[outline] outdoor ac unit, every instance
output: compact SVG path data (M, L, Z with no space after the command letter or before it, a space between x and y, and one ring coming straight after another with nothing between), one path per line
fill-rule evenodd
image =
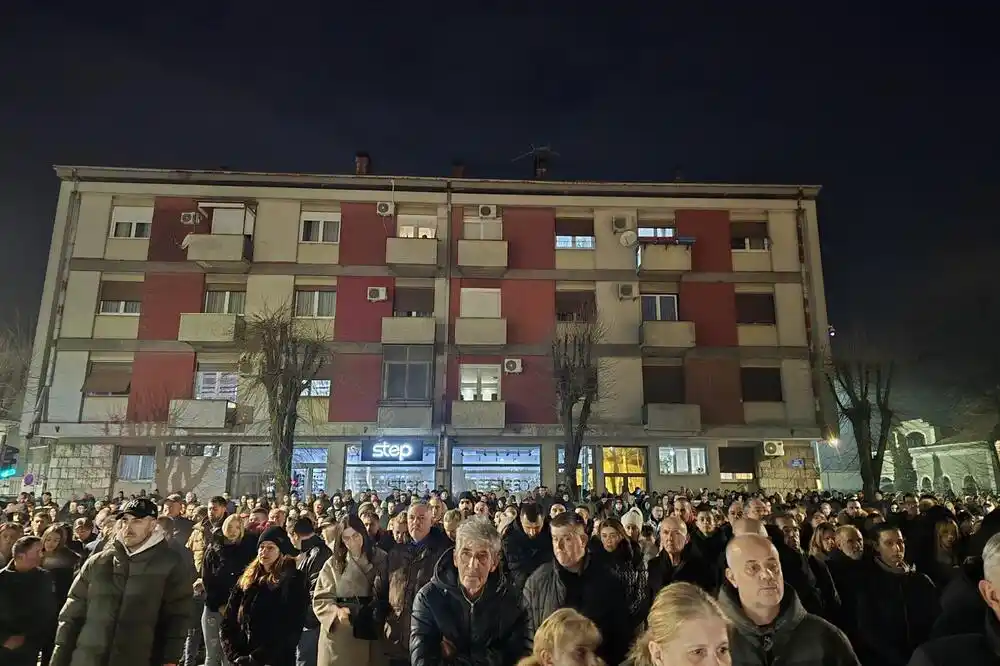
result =
M615 234L620 234L630 229L631 227L630 219L626 216L613 216L611 220L612 229Z
M395 207L394 202L377 202L376 209L377 207L377 214L382 217L388 217L393 216L395 211Z
M635 300L637 297L637 289L635 284L631 283L618 283L617 288L618 296L619 300Z
M367 290L367 300L370 302L377 302L386 301L388 298L388 291L386 287L369 287Z
M182 212L180 217L181 225L194 226L201 222L202 216L198 211L189 211L187 212Z
M505 374L520 374L523 370L523 363L521 358L506 358L503 365Z
M783 441L772 440L772 441L763 441L763 452L766 457L780 457L784 455L784 446Z
M497 205L479 205L478 207L479 217L486 219L495 219L499 217L499 210Z

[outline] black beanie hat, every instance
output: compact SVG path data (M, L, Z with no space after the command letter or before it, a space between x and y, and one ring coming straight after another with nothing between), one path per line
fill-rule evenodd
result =
M296 556L296 550L292 544L284 528L277 526L272 526L263 531L258 541L258 548L263 542L268 541L274 543L283 555Z

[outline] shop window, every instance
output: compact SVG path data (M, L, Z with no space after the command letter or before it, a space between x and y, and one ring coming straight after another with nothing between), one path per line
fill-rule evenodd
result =
M434 289L430 287L426 288L402 287L395 287L393 294L393 317L432 317L434 312Z
M500 387L501 365L480 365L462 364L460 368L460 399L467 401L493 401L501 399Z
M730 227L731 235L731 249L741 251L765 251L770 249L770 241L768 235L768 224L764 221L750 221L746 222L733 222Z
M642 366L642 372L643 392L645 404L685 404L685 379L683 366Z
M208 313L229 314L244 315L246 291L220 290L210 290L206 292L203 312Z
M295 317L321 318L334 318L336 313L336 290L301 290L295 292Z
M569 322L578 321L593 321L597 311L595 292L591 291L556 291L555 296L555 309L557 321Z
M742 397L744 402L784 402L780 368L756 367L741 367L741 379Z
M385 345L383 349L383 375L382 396L384 400L415 401L423 401L430 400L434 350L432 346L419 346Z
M501 318L501 289L476 288L462 288L460 292L460 318Z
M658 449L659 475L707 475L707 451L705 447L684 447L662 446Z
M362 460L362 445L348 445L345 468L344 488L357 493L376 490L383 498L395 489L424 495L436 487L435 478L436 446L430 445L423 446L422 457L419 461L375 463Z
M452 491L457 493L469 490L477 490L481 492L495 492L503 490L510 492L525 492L537 488L541 483L541 447L535 446L523 447L497 446L468 447L460 446L452 450Z
M590 446L585 446L581 448L578 458L578 464L576 474L576 480L578 487L588 491L595 486L595 480L596 476L594 447ZM565 474L565 461L566 453L564 447L559 447L557 453L557 465L558 483L562 482L563 475Z
M643 294L641 297L641 304L643 321L676 321L678 318L677 294Z
M646 449L638 447L602 447L602 467L604 475L606 489L611 493L631 492L637 489L647 489Z
M774 297L773 293L747 293L737 292L735 296L735 304L738 324L766 324L775 325L776 317Z

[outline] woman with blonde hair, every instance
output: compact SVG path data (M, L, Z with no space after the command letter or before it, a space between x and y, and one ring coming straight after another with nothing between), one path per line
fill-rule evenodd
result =
M634 643L627 662L632 666L730 666L732 662L729 646L728 631L728 621L716 601L707 595L700 587L679 581L663 588L657 596L648 615L648 628Z
M563 608L556 611L543 621L536 632L534 638L532 655L521 660L517 666L603 666L604 662L595 653L601 641L601 635L595 624L576 610L569 608Z
M826 522L822 522L814 528L813 536L810 540L809 549L809 555L818 559L818 560L825 561L832 551L836 549L836 528L832 523Z

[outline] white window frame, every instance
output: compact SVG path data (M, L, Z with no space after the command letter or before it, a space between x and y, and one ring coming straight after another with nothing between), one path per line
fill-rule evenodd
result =
M150 239L153 213L153 208L145 206L114 206L112 210L109 237L117 239L146 240ZM128 235L116 235L116 229L119 224L128 224ZM138 235L141 229L146 235Z
M463 221L463 233L462 238L466 240L503 240L503 224L501 219L484 218L476 217L466 217ZM490 234L485 233L487 229L491 230Z
M466 288L462 287L460 291L460 318L484 318L495 319L502 318L502 293L500 288ZM472 302L466 299L477 296L483 297L486 296L495 297L496 303L496 315L483 316L478 312L485 309L485 307L479 306L473 310L472 307Z
M751 246L751 241L756 240L756 239L749 237L743 237L744 244L744 248L732 248L732 251L745 252L767 252L771 250L771 242L769 237L763 238L763 247L757 248Z
M305 288L303 289L296 289L295 294L294 308L295 316L299 318L328 319L334 319L336 316L336 291L324 290L317 290ZM334 304L333 313L326 315L322 315L318 314L319 304L319 294L325 291L334 294ZM308 294L312 299L311 314L301 315L297 314L299 310L298 305L299 299Z
M720 472L720 481L727 482L738 482L753 481L755 477L754 473L742 472L735 473L729 472Z
M311 211L303 211L300 216L299 237L299 243L316 244L339 244L341 233L341 213L337 212ZM312 222L319 223L319 240L304 240L306 225L307 222ZM327 235L328 223L334 223L329 227L336 230L334 239L328 239Z
M679 321L678 298L677 294L640 294L640 316L642 313L642 301L647 298L651 298L655 299L656 309L656 318L650 321ZM674 316L671 318L662 318L662 304L661 299L665 298L673 302L673 310Z
M232 403L237 402L239 379L239 373L235 370L229 371L197 371L195 378L195 386L194 395L196 400L225 400Z
M555 248L558 250L596 250L596 239L593 235L581 236L555 235Z
M708 450L706 446L659 446L657 449L657 463L658 471L661 476L708 476ZM687 459L687 472L677 471L666 471L660 461L661 453L667 450L674 452L674 460L677 460L676 456L679 452L683 452ZM692 466L691 458L692 458L691 452L696 450L700 451L704 465L701 472L696 471Z
M676 238L676 228L673 226L642 226L637 229L637 234L639 238Z
M416 215L402 214L396 216L396 237L403 238L435 239L437 235L437 217L433 215Z
M214 289L208 288L206 290L203 305L203 313L214 314L230 314L243 315L245 311L235 312L231 311L233 303L232 293L243 294L243 306L242 310L245 310L246 291L240 291L224 289ZM210 293L221 293L225 294L223 304L223 312L211 312L207 309L209 296Z
M328 398L331 394L332 382L330 379L314 379L304 382L304 387L300 393L300 397L307 398L324 397Z
M459 369L459 395L462 400L467 401L478 401L489 402L502 400L502 394L503 374L501 365L483 364L460 364ZM473 400L468 400L463 392L463 386L469 382L462 381L465 373L475 373L476 377L476 387ZM489 399L487 399L483 391L483 374L495 375L498 377L495 398L491 392Z
M127 453L123 451L120 455L117 470L118 480L133 483L138 483L155 481L155 454ZM130 458L139 458L137 469L139 473L134 475L125 474L124 470L128 465L126 464ZM148 476L142 474L144 469L148 472Z
M130 301L122 300L118 301L106 300L101 300L98 306L98 314L102 316L140 316L141 312L141 301ZM129 303L136 303L136 312L128 311ZM113 310L105 310L105 304L117 304Z

